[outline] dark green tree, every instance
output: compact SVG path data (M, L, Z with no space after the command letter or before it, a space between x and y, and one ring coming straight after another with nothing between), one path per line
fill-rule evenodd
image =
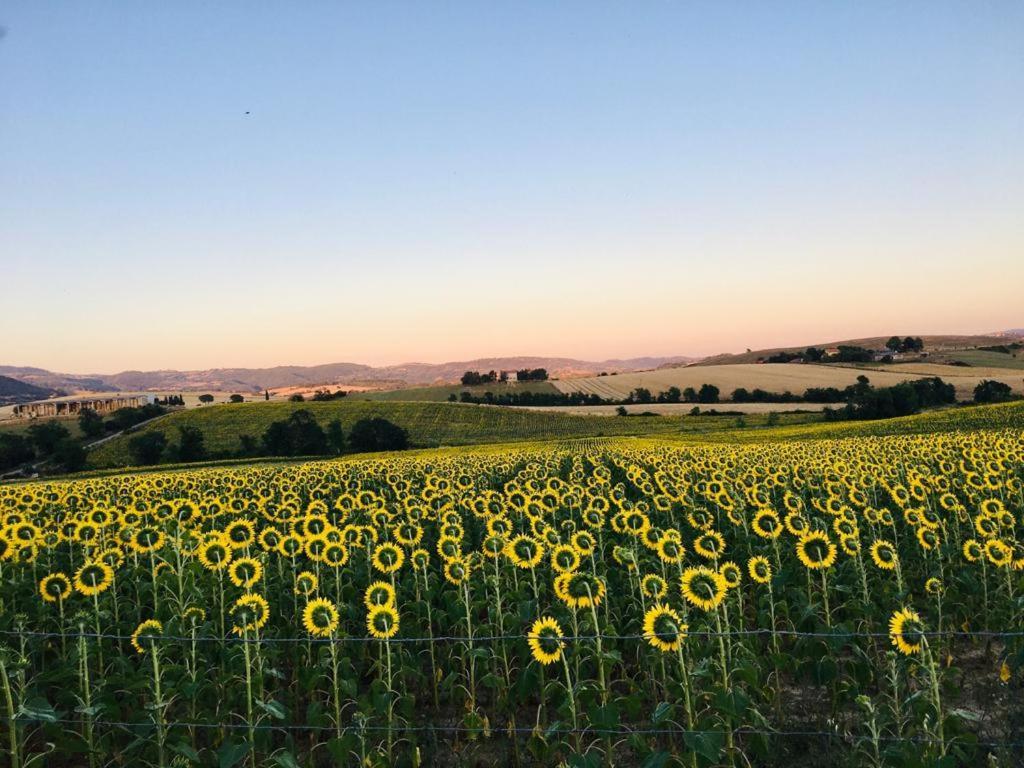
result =
M35 451L31 442L25 435L17 434L0 434L0 470L8 470L33 460L35 456Z
M366 418L358 420L350 431L349 444L352 449L357 452L366 452L396 450L405 450L408 446L408 435L405 429L383 418Z
M159 463L167 443L167 437L160 431L150 431L134 436L129 440L128 449L134 463L138 465L153 465Z
M326 432L327 440L329 446L335 454L341 454L345 448L345 435L340 420L335 419L329 422Z
M189 425L178 425L179 439L176 451L178 459L185 462L201 460L206 457L205 441L202 431L196 427Z
M70 437L70 432L62 425L56 421L51 420L30 425L28 429L28 435L40 455L45 456L52 455L59 442Z
M53 460L56 466L63 472L78 472L85 468L87 457L86 450L79 441L68 438L59 442L55 447L53 454Z
M974 388L973 398L976 403L989 403L1004 402L1013 399L1012 387L1002 382L991 380L983 380Z
M710 384L704 383L697 394L697 401L701 403L718 403L720 391L718 387Z
M96 438L102 435L105 431L103 419L95 410L86 408L80 411L78 418L79 428L86 437L92 438Z

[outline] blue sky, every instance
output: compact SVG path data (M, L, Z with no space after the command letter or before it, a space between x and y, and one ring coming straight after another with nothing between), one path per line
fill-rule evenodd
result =
M1024 258L1024 3L195 3L151 4L8 2L0 11L0 169L0 257L4 284L31 288L5 293L0 362L99 372L131 368L460 359L493 354L560 354L594 358L648 354L694 354L880 333L983 331L1024 324L1019 290Z

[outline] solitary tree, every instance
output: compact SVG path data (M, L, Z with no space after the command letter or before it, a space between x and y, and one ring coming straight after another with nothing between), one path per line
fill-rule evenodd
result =
M201 394L198 398L199 402L204 404L208 404L214 402L214 396L211 394Z
M991 380L983 380L974 388L974 401L980 403L990 403L1007 401L1013 398L1012 388L1008 385L1002 382Z
M349 443L353 450L360 452L395 450L402 450L408 447L408 434L403 428L383 418L373 418L371 419L361 419L353 426L349 436Z
M231 394L228 400L232 403L240 403L244 402L244 396L240 394Z
M206 454L204 436L201 430L196 427L189 425L182 425L178 427L179 435L179 443L177 449L177 455L179 460L184 461L195 461L203 459Z
M698 402L703 403L715 403L719 402L719 388L713 385L705 383L701 387L697 395Z
M70 437L69 431L56 421L51 420L31 425L28 430L29 437L41 455L51 455L59 442Z
M86 464L86 451L79 441L68 438L59 442L55 447L53 455L53 459L57 466L65 472L76 472L85 468Z
M134 436L128 443L129 452L134 462L139 465L152 465L159 462L167 443L167 438L162 432L153 431Z
M344 451L345 445L345 437L341 422L337 419L333 419L328 425L326 433L327 437L327 442L335 454L340 454Z
M90 409L83 409L80 413L78 419L79 426L83 434L87 437L94 438L98 437L104 433L104 425L102 417L94 410Z

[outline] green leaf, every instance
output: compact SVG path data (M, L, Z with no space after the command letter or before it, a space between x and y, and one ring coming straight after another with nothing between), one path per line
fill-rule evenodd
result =
M57 721L57 716L55 711L51 705L44 699L40 697L33 697L22 704L17 713L16 717L26 719L53 723Z
M587 754L572 754L567 759L567 764L573 768L599 768L601 761L599 756L595 753Z
M217 753L218 763L218 768L232 768L244 757L249 753L250 747L246 742L236 743L230 741L225 741Z
M641 768L662 768L667 762L670 756L668 752L662 751L656 751L658 752L653 752L645 759L641 765Z
M981 722L981 717L978 715L970 711L958 708L951 709L948 714L970 722Z
M672 713L673 707L671 703L662 701L658 704L653 713L651 719L652 723L656 725L662 723Z
M613 702L603 706L595 707L588 711L590 722L593 728L605 731L617 730L620 726L620 722L618 708Z
M301 768L295 757L289 752L280 752L274 758L274 762L282 768Z
M275 700L257 702L258 707L272 717L279 720L284 719L286 715L286 712L283 705Z
M724 734L719 732L702 732L700 733L684 733L684 740L688 747L711 762L717 762L724 743Z
M544 737L547 741L553 736L558 735L562 728L562 723L559 721L555 721L550 723L544 733Z
M178 743L172 743L168 745L170 750L184 757L193 763L200 764L201 760L199 753L188 744L183 742Z

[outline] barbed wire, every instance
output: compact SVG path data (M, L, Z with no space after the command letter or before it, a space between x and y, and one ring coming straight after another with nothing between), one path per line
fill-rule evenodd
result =
M251 637L237 636L152 634L147 632L142 636L148 640L174 642L203 642L269 644L309 643L316 644L347 643L381 643L402 644L460 642L500 642L529 639L527 634L457 636L453 635L380 638L361 636L341 636L333 638L311 637ZM746 630L696 630L685 632L685 638L714 639L721 637L746 637L761 636L806 637L820 639L847 639L851 638L878 639L891 637L888 632L842 631L809 631L759 628ZM63 632L18 630L0 630L0 636L46 639L66 639L133 640L135 635L88 632ZM1024 637L1024 630L932 630L916 632L915 636L930 638L954 637L965 638L1005 638ZM565 642L602 640L621 641L647 640L649 636L642 634L561 635L558 639Z
M507 725L470 726L439 724L421 725L397 725L391 726L360 724L338 727L332 725L243 723L170 721L163 723L164 728L171 729L227 730L333 732L405 732L517 734L574 735L626 736L639 735L721 736L731 733L736 736L823 738L847 739L851 736L836 730L775 730L743 727L729 730L701 730L681 728L652 728L633 726L614 728L584 727L566 727L556 723L548 726L522 727ZM81 725L84 719L63 718L20 715L13 718L0 715L0 722L26 722L42 724ZM948 744L955 742L955 738L942 740L929 736L888 736L879 734L876 739L885 743ZM140 721L90 720L92 726L133 729L156 727L154 721ZM970 741L971 746L983 748L1024 748L1024 741L978 741Z

